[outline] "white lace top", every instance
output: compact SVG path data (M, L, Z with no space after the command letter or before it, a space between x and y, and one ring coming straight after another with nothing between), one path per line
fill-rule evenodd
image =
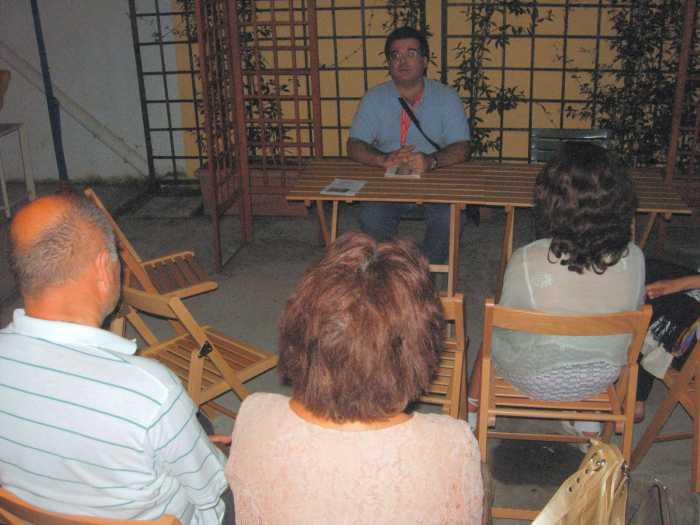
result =
M324 428L301 419L289 407L289 398L280 395L256 393L246 398L236 419L230 456L225 471L235 497L236 523L240 525L255 524L286 525L305 524L480 524L483 493L478 446L466 422L442 415L415 413L410 420L382 430L346 431Z
M517 308L539 310L551 313L576 314L604 313L637 309L643 303L645 270L643 254L639 248L631 242L628 246L628 253L615 265L599 275L592 271L586 271L582 274L570 271L548 255L551 239L541 239L514 251L506 270L500 304ZM520 374L536 374L571 365L582 365L601 362L618 367L625 363L629 336L584 337L560 336L547 336L496 329L494 333L493 346L493 359L497 368L502 371L516 370Z

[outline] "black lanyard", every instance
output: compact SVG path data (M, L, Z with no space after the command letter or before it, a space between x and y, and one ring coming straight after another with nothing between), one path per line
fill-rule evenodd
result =
M403 97L397 97L402 107L409 117L412 122L429 143L438 151L441 149L438 144L431 139L422 129L420 123L417 118L412 111L410 106L407 102Z

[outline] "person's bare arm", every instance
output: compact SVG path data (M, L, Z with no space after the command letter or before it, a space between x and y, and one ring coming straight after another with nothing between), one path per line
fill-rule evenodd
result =
M700 288L700 274L673 279L657 281L646 286L646 293L649 298L652 299L665 295L682 291L693 289Z
M466 161L469 157L470 151L470 143L467 141L460 141L449 145L441 150L437 152L438 166L449 166L457 163Z
M386 168L393 166L402 162L408 162L413 151L414 146L404 146L398 150L390 153L383 153L371 145L359 139L349 138L347 145L348 157L356 161L367 165Z
M434 157L437 159L437 167L443 167L452 165L467 160L470 150L470 145L468 141L460 141L449 145L435 153L431 154L415 153L411 159L411 164L412 168L420 173L427 172L431 164L431 158Z

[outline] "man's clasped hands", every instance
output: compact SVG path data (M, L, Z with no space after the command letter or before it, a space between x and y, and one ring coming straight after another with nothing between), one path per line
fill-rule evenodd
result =
M385 159L382 166L387 169L397 165L401 168L412 172L421 173L428 171L431 159L428 155L415 150L415 145L402 145L399 149L385 155Z

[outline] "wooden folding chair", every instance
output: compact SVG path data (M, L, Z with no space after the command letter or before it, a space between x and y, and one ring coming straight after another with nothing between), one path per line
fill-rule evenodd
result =
M577 442L587 442L587 438L547 433L529 433L497 432L487 428L496 424L499 417L537 419L601 421L605 423L602 439L609 443L616 424L622 427L622 451L625 461L629 462L631 451L638 368L637 359L651 316L651 306L645 305L638 311L592 315L556 315L537 311L516 309L495 305L492 298L485 301L484 325L482 349L481 395L477 428L477 433L482 463L487 461L487 438ZM495 327L517 331L541 334L575 336L603 336L623 334L631 334L632 338L627 354L627 361L617 381L599 394L585 400L572 402L542 401L531 399L520 392L503 378L496 376L491 358L492 335ZM534 510L493 507L494 518L519 519L534 519L538 512Z
M691 491L700 493L700 389L698 383L700 379L700 341L693 348L688 358L679 371L669 368L662 381L668 390L667 395L657 409L652 420L634 449L632 453L630 465L632 469L636 468L643 459L654 442L693 438L693 446L691 472ZM661 434L661 430L676 407L679 403L690 417L692 421L692 432L682 432Z
M440 405L443 412L457 418L465 419L467 402L466 389L466 352L463 295L458 294L451 296L442 296L441 301L443 306L447 332L444 347L440 355L440 361L433 379L424 396L420 397L421 402Z
M185 298L211 291L218 288L218 283L208 279L206 273L195 257L193 251L182 251L146 261L142 260L130 242L97 195L91 188L86 188L83 194L105 213L112 227L116 237L120 256L124 264L124 285L150 292Z
M131 525L180 525L180 521L176 517L166 514L155 520L124 520L62 514L46 511L28 503L4 488L0 487L0 525Z
M203 406L210 413L212 409L235 419L235 413L212 401L231 389L242 401L250 393L243 384L277 365L278 357L241 341L232 338L208 326L200 326L178 297L150 293L125 286L122 293L123 302L127 309L126 320L143 339L148 346L138 352L141 356L155 358L173 371L182 381L190 396L198 406ZM159 339L146 323L140 313L167 319L181 327L171 338Z

